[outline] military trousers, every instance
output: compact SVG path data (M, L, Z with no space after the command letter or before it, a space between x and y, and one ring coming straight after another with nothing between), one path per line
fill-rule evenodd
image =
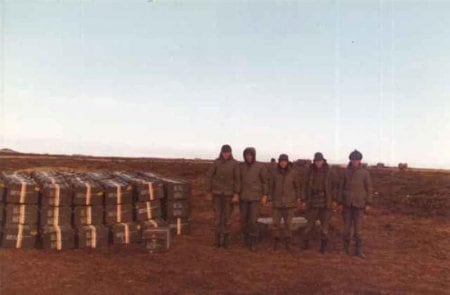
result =
M244 236L257 237L258 235L258 231L257 220L259 216L259 211L260 201L241 201L240 204L241 229Z
M272 212L273 214L273 223L272 234L275 239L280 239L282 234L284 238L291 238L292 236L292 220L294 216L294 214L295 208L273 208ZM284 224L281 223L281 219L283 219L284 223Z
M214 194L213 197L213 201L215 216L215 228L216 234L229 234L231 229L231 221L232 205L231 203L232 199L232 195Z
M303 233L304 235L304 240L309 240L311 235L312 230L313 230L317 220L319 220L321 225L320 230L321 239L328 240L329 222L331 215L331 209L324 207L310 207L307 211L307 223Z
M342 214L344 223L343 238L345 241L349 241L352 236L352 228L353 230L353 237L356 242L361 242L363 237L362 236L362 228L364 213L364 209L352 206L344 206Z

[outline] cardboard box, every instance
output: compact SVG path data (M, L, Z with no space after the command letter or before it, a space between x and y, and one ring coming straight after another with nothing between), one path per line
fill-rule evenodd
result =
M40 210L40 226L43 227L55 225L66 226L70 227L72 223L72 207L44 206Z
M104 217L103 206L99 205L95 206L75 206L74 208L73 221L74 227L78 228L84 225L88 225L93 224L97 225L99 224L103 224Z
M159 199L154 201L144 202L139 202L135 204L135 217L137 221L144 221L152 219L157 219L162 217L161 203Z
M44 249L58 250L75 248L75 233L71 226L67 226L52 225L50 226L45 226L41 231L41 244Z
M108 245L109 237L109 229L103 225L84 225L77 229L77 243L78 248L96 248L103 247Z
M113 205L106 205L105 208L105 224L125 223L132 222L133 220L133 208L132 204L120 204L116 205L112 204Z
M38 221L39 211L38 206L34 204L6 204L5 219L6 223L11 224L24 224L37 225L39 220Z
M112 226L111 225L112 237L112 243L115 245L122 245L135 244L140 242L141 240L141 236L139 230L139 225L135 223L117 223Z
M6 224L2 231L2 247L7 248L35 248L37 243L38 231L36 226L29 225L15 224Z

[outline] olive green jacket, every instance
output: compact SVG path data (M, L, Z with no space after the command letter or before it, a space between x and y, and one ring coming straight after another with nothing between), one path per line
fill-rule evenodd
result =
M232 159L228 160L218 159L213 163L208 171L207 176L207 191L215 194L232 195L239 192L239 164L236 160Z
M295 208L297 205L297 201L301 198L300 181L300 177L298 173L291 167L289 167L284 171L278 167L271 169L271 175L270 194L269 196L274 208Z
M309 208L331 208L333 199L335 199L334 178L331 169L327 163L320 169L316 169L315 164L311 164L306 174L304 189L305 202Z
M361 166L355 169L349 166L345 171L342 179L340 183L339 192L337 201L341 204L348 207L353 206L359 208L363 208L367 205L370 205L372 202L372 194L373 190L371 178L369 172Z
M241 201L260 201L262 196L268 194L268 173L266 165L258 162L254 162L250 164L244 162L239 164L240 186L239 192Z

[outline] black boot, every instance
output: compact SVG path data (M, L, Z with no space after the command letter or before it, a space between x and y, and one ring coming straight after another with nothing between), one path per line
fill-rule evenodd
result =
M257 248L256 249L257 242L257 238L255 237L250 237L250 249L252 252L256 252Z
M350 255L349 246L350 248L350 241L348 240L344 240L343 242L344 250L347 255Z
M278 250L279 240L279 238L274 238L273 245L273 249L274 251Z
M229 249L229 242L230 242L229 238L229 234L227 233L228 234L224 234L223 238L223 242L222 246L227 249L228 247Z
M222 235L220 234L216 234L215 239L215 244L214 242L215 247L220 248L222 245Z
M290 246L291 240L290 238L285 238L284 243L285 241L285 248L288 252L291 248Z
M309 249L309 240L304 240L303 242L302 249L305 250Z
M358 258L362 258L364 259L366 257L362 250L362 241L358 240L356 242L356 247L355 256L360 257Z
M327 247L328 241L325 239L321 239L320 252L320 253L325 254L326 250L327 252Z

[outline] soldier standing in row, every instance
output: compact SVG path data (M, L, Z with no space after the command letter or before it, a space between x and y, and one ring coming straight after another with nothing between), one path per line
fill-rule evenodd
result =
M233 159L231 146L227 145L223 145L219 157L214 162L208 172L207 183L207 190L209 195L213 200L215 216L215 247L221 247L228 248L229 244L230 230L231 221L232 203L236 203L240 200L238 199L239 185L239 163Z
M280 154L277 167L271 170L270 199L272 203L273 221L274 250L277 250L282 231L286 249L289 250L292 236L292 220L294 216L294 211L300 200L300 187L299 176L289 164L289 159L287 154ZM284 221L284 225L281 224L281 217Z
M362 234L362 226L364 211L369 209L372 201L372 184L369 172L361 166L361 161L363 156L359 151L355 150L349 156L350 162L345 172L340 185L340 189L337 200L340 205L343 206L342 211L344 222L343 242L345 251L349 255L349 249L352 227L354 232L353 234L356 245L356 256L363 258L365 257L362 250L362 243L363 239Z
M268 191L268 178L267 167L263 164L256 161L256 150L251 147L245 149L243 153L244 159L244 163L239 163L240 185L240 204L241 226L245 245L255 252L258 238L258 233L257 220L259 213L259 207L261 202L264 206L266 204L268 199L267 195Z
M314 159L307 172L304 187L304 194L307 207L307 224L304 232L303 249L309 249L309 241L311 232L314 227L317 220L320 220L321 228L321 238L320 251L323 255L327 250L329 221L331 216L333 196L333 181L331 175L331 170L327 162L322 153L318 152L314 154Z

